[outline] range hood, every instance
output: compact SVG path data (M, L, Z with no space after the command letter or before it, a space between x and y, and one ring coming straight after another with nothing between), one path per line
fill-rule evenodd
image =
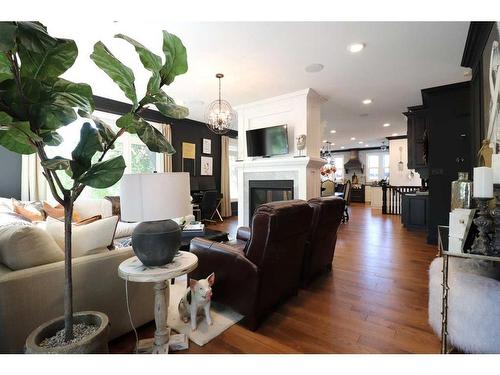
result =
M359 158L359 151L357 150L351 150L350 153L350 158L348 162L344 164L344 168L346 173L349 173L349 171L361 171L362 174L363 172L363 166L360 161Z

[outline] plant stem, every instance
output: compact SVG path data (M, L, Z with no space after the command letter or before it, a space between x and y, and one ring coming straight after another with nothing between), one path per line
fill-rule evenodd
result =
M64 202L64 209L65 247L65 273L64 296L64 317L65 341L69 341L73 339L73 305L72 272L72 226L73 204L73 197L70 195L65 197Z

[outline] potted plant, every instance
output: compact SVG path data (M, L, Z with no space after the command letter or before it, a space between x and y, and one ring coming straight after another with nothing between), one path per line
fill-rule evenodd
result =
M163 44L164 60L131 38L120 34L115 37L125 40L134 47L144 67L151 72L145 96L139 101L135 89L135 79L133 71L117 59L102 42L97 42L90 57L120 88L132 104L130 112L117 119L118 132L93 115L94 105L92 90L88 84L71 82L61 77L74 63L79 52L73 40L56 38L49 35L45 26L38 22L0 22L0 145L14 152L22 154L38 154L51 192L56 201L64 207L65 257L64 316L42 325L29 336L26 343L26 351L31 353L46 352L69 353L101 352L107 350L108 319L105 314L94 312L73 313L72 285L71 244L73 206L85 187L104 188L114 185L122 176L126 166L122 156L107 158L107 152L114 147L116 139L126 132L137 134L151 151L172 154L176 152L162 134L140 115L148 105L155 105L160 112L168 117L182 118L188 115L188 109L178 105L161 88L172 83L176 76L187 72L187 61L186 50L179 38L163 30ZM56 146L64 142L57 130L77 120L78 116L89 119L81 128L79 141L70 158L58 156L49 159L46 152L46 146ZM64 184L60 176L61 172L71 176L71 184ZM78 326L86 335L83 339L75 336L74 326ZM39 346L45 338L56 342L52 347Z

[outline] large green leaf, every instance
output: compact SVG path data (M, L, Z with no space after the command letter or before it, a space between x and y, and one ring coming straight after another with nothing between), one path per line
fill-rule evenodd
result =
M44 103L38 103L31 106L31 111L33 114L33 120L39 130L56 130L73 122L78 118L73 108L66 106L57 105L57 104L42 102Z
M106 47L102 42L97 42L94 46L94 50L90 57L98 67L106 73L120 88L124 92L125 96L131 100L133 104L133 108L137 109L137 98L135 88L135 77L133 71L118 60Z
M122 39L128 42L133 45L143 65L146 69L150 71L154 71L158 72L162 67L162 62L161 57L153 53L149 50L143 45L135 40L123 34L118 34L114 37Z
M88 113L94 112L94 103L92 90L89 85L81 83L75 83L62 79L57 79L53 86L51 95L52 103L56 105L71 107L76 107Z
M176 152L173 147L162 134L162 133L155 128L150 124L144 121L146 124L138 129L137 133L142 142L145 143L149 150L155 152L162 153L166 153L170 155L174 154Z
M16 38L17 26L15 22L10 22L2 21L0 24L0 52L5 52L9 51L14 50L15 44L16 44L15 40Z
M104 161L92 165L90 169L79 178L78 181L83 184L95 188L106 188L112 186L120 180L126 167L125 162L122 156L117 156L117 157Z
M21 60L21 76L42 80L50 78L56 78L68 70L74 63L78 54L78 50L76 44L73 40L61 39L57 39L55 46L49 46L40 52L37 52L27 48L21 44L18 49Z
M42 161L41 164L44 167L51 170L66 170L70 168L70 161L69 159L58 156L56 156L56 157Z
M160 72L162 83L168 85L172 83L177 75L186 73L188 69L186 49L181 40L176 35L168 33L167 31L163 31L163 50L166 59L165 63L161 69Z
M113 143L116 137L116 134L110 126L100 119L94 116L91 117L94 122L101 137L104 146L106 147ZM113 144L111 148L114 148L114 144Z
M82 125L80 132L80 138L79 142L75 148L72 152L72 158L73 160L81 162L82 164L90 166L91 160L95 153L99 151L103 151L103 149L101 137L97 129L93 127L90 123L87 122Z
M45 26L38 22L16 22L17 26L17 30L16 35L18 45L22 45L25 49L39 53L44 53L48 49L54 48L57 44L57 40L49 35Z
M2 110L9 113L13 117L17 120L22 121L29 121L29 108L20 94L19 90L14 79L7 79L0 83L0 96L2 103Z
M187 117L189 113L189 109L185 107L177 105L173 99L161 90L155 94L151 95L147 95L142 102L154 104L161 113L165 116L173 118L180 119Z
M0 53L0 82L1 82L5 80L14 78L12 72L10 68L10 63L5 53L1 52Z
M49 146L56 146L60 145L63 141L63 139L61 135L55 131L46 131L40 135L44 143Z
M32 154L37 151L31 140L39 140L38 136L31 132L29 123L25 122L13 122L10 116L0 111L0 145L11 151L22 154Z
M169 142L165 138L160 131L159 131L137 114L132 113L128 113L117 120L116 124L121 128L123 128L128 132L133 134L136 133L144 144L145 143L150 151L163 153L174 154L175 150Z

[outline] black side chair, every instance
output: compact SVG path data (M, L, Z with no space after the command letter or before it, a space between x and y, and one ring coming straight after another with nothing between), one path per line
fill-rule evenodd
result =
M205 221L214 222L213 217L217 215L218 209L220 202L220 194L214 190L204 191L202 199L199 205L201 212L201 221Z
M343 197L345 202L345 206L342 221L342 223L345 223L349 221L349 212L348 208L350 204L351 198L351 194L352 184L350 180L347 180L345 184L344 183L344 188Z

